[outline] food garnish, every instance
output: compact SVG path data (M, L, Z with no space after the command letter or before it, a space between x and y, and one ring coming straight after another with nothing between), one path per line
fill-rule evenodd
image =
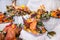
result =
M53 31L51 31L47 33L47 35L50 39L52 35L53 36L57 33Z
M53 31L49 32L48 31L48 35L54 36L56 33Z

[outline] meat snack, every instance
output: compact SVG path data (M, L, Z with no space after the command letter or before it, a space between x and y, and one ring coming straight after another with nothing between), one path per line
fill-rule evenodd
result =
M8 25L7 25L0 34L1 36L0 37L1 39L0 40L4 40L2 39L7 40L18 40L20 33L22 28L19 26L19 28L16 24L12 24L12 23Z
M13 22L13 17L11 16L6 16L5 13L0 12L0 23L2 23Z
M51 12L51 16L55 18L60 18L60 10L58 9L56 10L52 10Z
M46 30L42 22L41 21L37 21L37 19L33 18L28 18L26 21L23 17L24 24L24 28L23 26L24 30L25 30L33 34L37 35L42 34L46 32Z

